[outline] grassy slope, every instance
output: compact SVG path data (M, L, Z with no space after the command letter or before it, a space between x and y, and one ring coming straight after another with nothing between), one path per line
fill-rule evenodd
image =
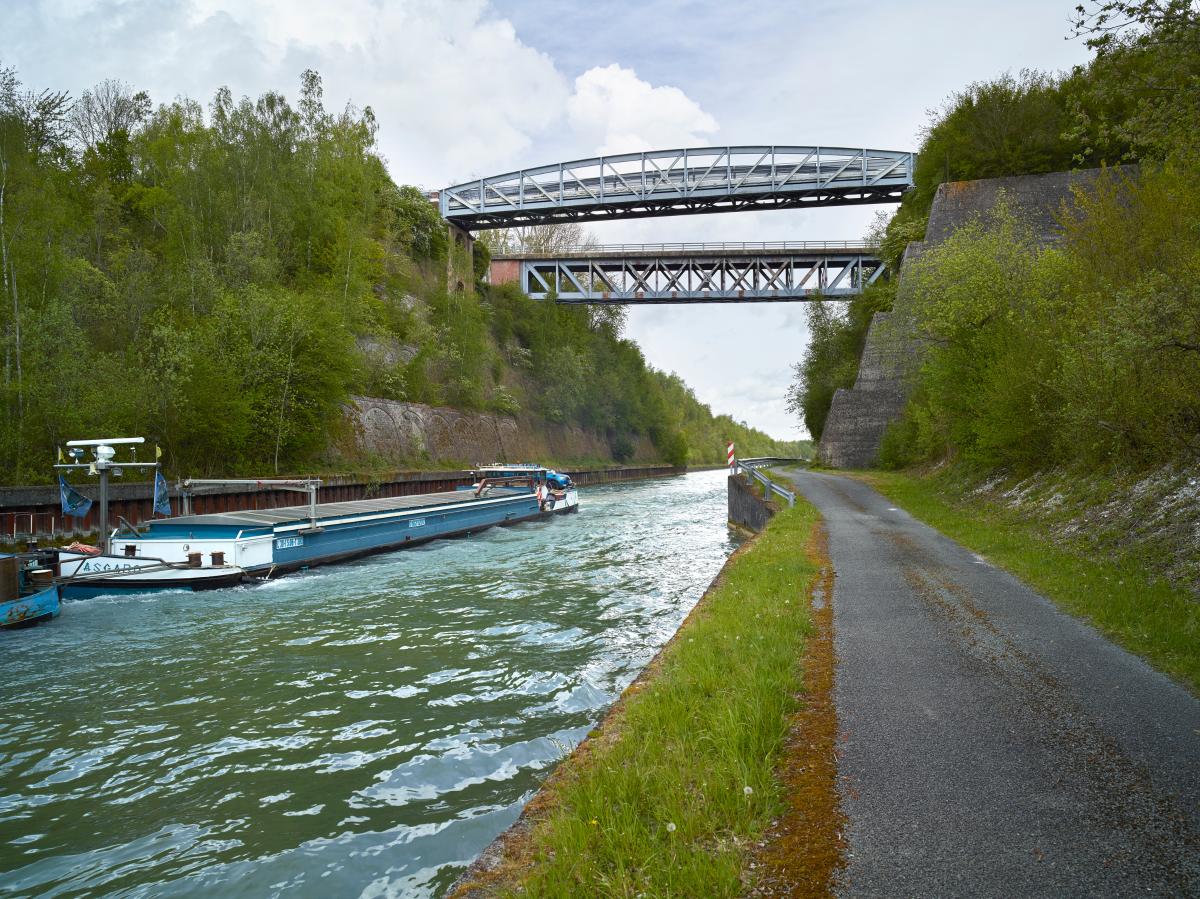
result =
M805 637L811 631L807 597L819 568L807 549L818 514L810 505L802 503L779 514L751 547L738 554L657 660L626 694L603 725L553 776L535 805L531 835L501 883L534 896L637 895L718 897L740 895L751 846L784 807L784 791L774 774L797 702Z
M1050 528L1021 520L1005 508L972 500L969 505L945 491L937 481L892 471L864 475L876 488L913 515L1021 578L1071 613L1085 619L1121 645L1200 692L1200 607L1187 591L1155 578L1134 561L1099 558L1057 540Z

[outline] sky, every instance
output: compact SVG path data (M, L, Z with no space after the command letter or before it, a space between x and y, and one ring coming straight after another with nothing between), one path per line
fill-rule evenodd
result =
M654 0L636 2L495 0L3 0L0 64L15 66L26 86L80 92L111 76L148 91L156 103L187 95L206 104L221 85L251 98L271 89L296 98L301 71L312 67L323 76L327 107L372 106L379 123L379 149L394 180L433 189L486 175L603 153L733 144L832 145L916 151L930 111L968 83L1027 68L1058 71L1087 60L1082 42L1067 40L1069 15L1077 0L932 0L918 3L887 0L713 2ZM631 307L626 331L656 368L678 373L716 413L727 413L784 440L806 436L800 421L785 411L784 394L809 337L802 303ZM590 229L601 242L859 239L882 206L702 215L603 223Z

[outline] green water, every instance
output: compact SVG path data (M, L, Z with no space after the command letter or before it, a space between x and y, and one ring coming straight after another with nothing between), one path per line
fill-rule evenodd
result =
M726 525L724 473L717 471L660 480L582 489L580 513L321 569L258 586L206 593L93 599L64 604L63 616L50 624L0 635L0 895L430 896L440 894L491 839L509 825L557 760L580 739L677 627L734 546Z

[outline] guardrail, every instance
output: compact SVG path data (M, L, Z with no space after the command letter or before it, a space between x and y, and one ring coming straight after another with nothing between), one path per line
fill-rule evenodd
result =
M798 463L805 461L800 459L775 457L762 457L764 458L740 459L735 460L738 471L746 473L754 480L763 485L766 497L775 494L786 501L789 507L794 506L795 500L795 494L778 485L764 474L757 470L759 466L764 467L775 464Z
M841 241L776 241L754 242L689 242L634 244L609 244L569 246L549 251L528 250L517 248L495 251L491 259L529 259L575 257L594 257L612 255L649 255L679 253L711 253L718 254L780 252L787 253L811 253L831 251L874 251L874 246L865 240L845 240Z

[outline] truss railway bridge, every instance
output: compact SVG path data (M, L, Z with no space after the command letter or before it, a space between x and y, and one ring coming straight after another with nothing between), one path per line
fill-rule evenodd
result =
M445 188L436 195L443 217L464 236L480 230L548 224L766 209L788 209L898 202L913 183L915 156L912 152L806 146L730 146L657 151L582 159L488 177ZM489 274L492 283L517 282L531 298L554 298L559 303L618 303L625 304L801 301L817 295L846 296L857 293L884 274L884 264L861 242L792 242L784 243L614 245L563 250L555 253L496 255Z

